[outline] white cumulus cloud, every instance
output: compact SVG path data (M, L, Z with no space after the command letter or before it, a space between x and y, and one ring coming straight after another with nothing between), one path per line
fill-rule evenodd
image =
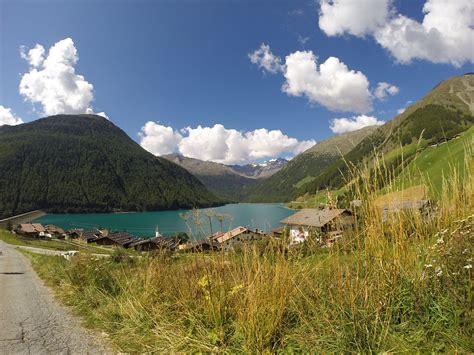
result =
M394 7L391 0L362 0L358 1L348 0L320 0L319 26L327 35L332 36L347 34L358 36L369 34L400 63L409 63L415 59L424 60L436 63L447 63L458 67L468 62L474 63L474 2L461 0L427 0L423 7L424 18L421 22L398 13Z
M385 123L385 122L377 119L376 117L372 116L362 115L354 116L350 118L336 118L330 121L330 128L335 134L340 134L357 130L369 126L377 125L381 125Z
M23 120L20 118L15 116L10 108L5 107L2 105L0 105L0 126L5 125L17 125L23 123Z
M320 0L319 23L319 27L329 36L342 35L346 33L361 37L371 33L381 26L386 22L389 15L389 9L391 0Z
M306 96L313 103L317 103L333 111L346 111L362 113L369 112L372 108L371 94L369 90L369 82L366 76L362 72L351 70L342 62L338 58L330 57L318 66L317 58L312 51L297 51L286 56L284 74L286 81L281 89L290 96Z
M388 95L393 96L399 93L399 89L397 86L384 82L379 82L377 85L376 89L374 91L374 95L377 99L381 100L385 100L388 96Z
M91 104L94 98L93 91L93 86L81 75L76 74L75 70L75 66L79 58L74 42L71 38L66 38L56 43L51 47L46 55L44 47L38 44L33 48L28 51L25 47L21 47L21 55L30 65L29 71L22 76L19 87L19 92L25 99L35 104L40 104L42 108L41 114L47 115L64 114L73 114L94 113ZM102 111L101 115L106 115Z
M279 56L275 56L271 51L269 45L262 43L258 49L253 52L248 54L250 61L255 64L260 68L267 72L274 74L278 72L282 71L283 67L281 63L281 59Z
M36 44L34 48L30 49L27 53L27 50L25 46L20 47L20 54L23 59L27 60L29 64L33 67L37 67L43 63L45 50L43 46L39 44Z
M227 164L239 164L251 162L263 158L270 158L279 156L283 154L297 154L309 148L317 142L312 140L302 141L287 136L279 130L257 129L253 131L245 132L226 128L221 124L216 124L211 127L187 127L179 131L152 121L145 124L140 133L140 142L141 146L157 156L174 152L178 152L185 156L207 161L212 161Z
M182 137L179 133L174 131L172 127L161 125L157 122L149 121L142 127L139 134L140 138L140 143L142 147L150 152L155 155L160 155L169 154L175 152L177 147L179 143L182 139Z

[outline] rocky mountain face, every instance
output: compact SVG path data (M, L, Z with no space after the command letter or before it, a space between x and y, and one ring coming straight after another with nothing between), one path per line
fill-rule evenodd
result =
M277 159L272 159L256 164L237 165L233 165L227 166L236 172L246 177L258 179L263 178L267 178L271 176L283 168L288 164L288 160L281 158L275 158Z
M235 202L243 200L250 188L256 184L261 180L270 176L286 165L288 161L284 159L274 159L257 164L249 164L241 166L237 165L228 165L186 157L176 153L163 156L166 159L183 167L200 180L206 187L224 200Z

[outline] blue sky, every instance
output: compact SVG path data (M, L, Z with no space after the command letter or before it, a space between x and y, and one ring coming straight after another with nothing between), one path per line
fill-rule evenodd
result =
M360 112L329 109L303 92L298 97L281 91L285 80L284 71L273 74L251 62L248 56L264 43L268 45L273 55L285 63L285 56L298 51L311 51L321 63L334 56L351 70L362 73L369 83L371 93L380 81L398 87L398 93L383 100L373 99L373 109L364 113L379 120L389 120L410 101L416 101L442 80L473 70L473 53L462 53L456 58L428 58L429 54L417 54L404 64L402 56L382 46L370 29L361 34L355 27L344 30L343 18L339 35L329 34L318 25L319 1L227 1L223 0L165 1L94 1L90 0L46 1L0 0L1 63L0 68L0 104L25 122L40 118L44 112L41 103L34 104L19 93L20 80L30 69L27 61L20 56L20 46L26 46L26 51L41 43L47 52L52 45L66 38L72 39L79 58L74 66L76 74L84 75L84 80L93 85L94 100L90 104L95 112L103 112L135 140L140 141L138 133L149 120L177 131L186 127L212 127L216 124L241 132L252 132L257 129L280 130L286 136L301 141L321 140L333 134L329 127L330 119L357 116ZM425 15L422 10L427 0L391 2L391 10L421 24ZM294 143L288 152L279 148L267 154L289 156L298 151ZM241 163L266 158L265 152L242 156ZM215 158L210 155L197 157L224 162L234 162L239 159ZM467 41L472 40L472 33L467 32ZM188 152L200 147L188 146ZM467 19L472 24L472 12Z

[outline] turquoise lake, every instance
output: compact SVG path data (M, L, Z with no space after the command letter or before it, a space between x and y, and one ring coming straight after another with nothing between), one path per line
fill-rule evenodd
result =
M161 235L170 236L182 231L189 233L190 227L194 236L198 238L209 234L209 220L205 213L208 209L199 209L201 223L196 225L191 216L187 222L182 218L183 213L192 216L192 211L182 210L166 211L119 213L93 214L49 214L34 220L39 223L57 225L65 229L80 228L86 229L105 228L114 231L126 231L134 235L142 237L153 237L157 225ZM228 230L240 226L244 226L268 231L276 227L280 226L279 221L295 212L281 204L254 204L241 203L237 204L231 204L210 209L226 216L223 226L223 230ZM220 222L212 217L213 232L220 230Z

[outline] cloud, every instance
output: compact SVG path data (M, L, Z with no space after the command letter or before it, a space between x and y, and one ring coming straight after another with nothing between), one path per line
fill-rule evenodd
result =
M27 60L31 67L37 67L39 66L43 63L44 59L44 55L45 51L43 46L39 44L36 44L36 46L27 52L25 51L27 50L25 46L21 46L20 49L20 54L23 59Z
M260 68L267 72L274 74L278 72L282 71L283 67L281 64L281 59L279 56L275 56L271 51L269 46L263 43L262 43L258 49L253 52L248 54L250 61L255 64Z
M300 35L298 35L298 41L301 46L304 46L310 39L309 35L308 37L304 37Z
M21 79L19 87L20 94L28 101L34 104L38 103L42 106L42 110L41 114L47 115L62 114L71 114L94 113L91 104L94 98L93 91L93 85L86 81L84 76L76 74L74 67L79 58L74 42L70 37L53 44L46 57L44 47L38 44L27 52L25 47L21 47L21 55L30 65L29 72L24 74Z
M96 115L101 116L107 119L108 120L110 120L109 116L104 112L100 112L98 113L93 113Z
M155 155L160 155L169 154L175 152L177 147L179 143L182 139L182 137L179 133L174 131L172 127L165 126L153 121L149 121L142 127L139 134L140 138L140 145L145 149Z
M376 118L377 117L364 115L357 116L353 116L352 118L336 118L330 121L330 128L335 134L340 134L357 130L369 126L377 125L381 125L385 123L384 121L381 121Z
M303 10L298 8L299 9L294 9L288 12L289 15L292 16L302 16L304 14Z
M384 24L389 16L389 7L392 0L320 0L319 23L319 27L329 36L335 36L342 35L346 33L361 37L371 33Z
M407 101L405 105L405 107L403 107L397 110L397 114L401 114L405 112L408 106L412 104L412 101Z
M386 99L388 95L393 96L399 93L399 89L397 86L384 82L379 82L377 85L376 89L374 91L374 95L377 99L381 100L385 100Z
M5 125L15 125L22 124L24 121L20 118L15 116L12 112L10 108L7 108L2 105L0 105L0 126Z
M309 148L315 144L315 140L302 141L289 137L278 130L258 129L247 132L241 132L234 129L228 129L219 123L209 127L196 126L196 128L186 127L179 132L170 127L164 126L156 122L147 122L140 132L140 142L141 146L157 156L174 152L178 152L185 156L207 161L212 161L227 164L238 164L251 162L263 158L277 157L283 154L297 154Z
M284 75L286 81L281 89L290 96L304 96L308 98L310 102L319 104L333 111L346 111L362 113L369 112L372 108L371 95L369 89L369 82L366 76L362 72L351 70L342 62L338 58L330 57L323 63L318 66L317 58L312 51L297 51L286 56Z
M400 63L406 64L415 59L424 60L436 63L446 63L459 67L468 62L474 62L474 53L472 49L474 38L474 2L470 1L454 0L450 1L442 0L427 0L423 7L424 17L422 23L398 13L392 4L392 0L366 0L362 1L344 0L320 0L319 27L329 36L336 36L346 34L358 36L370 35Z

